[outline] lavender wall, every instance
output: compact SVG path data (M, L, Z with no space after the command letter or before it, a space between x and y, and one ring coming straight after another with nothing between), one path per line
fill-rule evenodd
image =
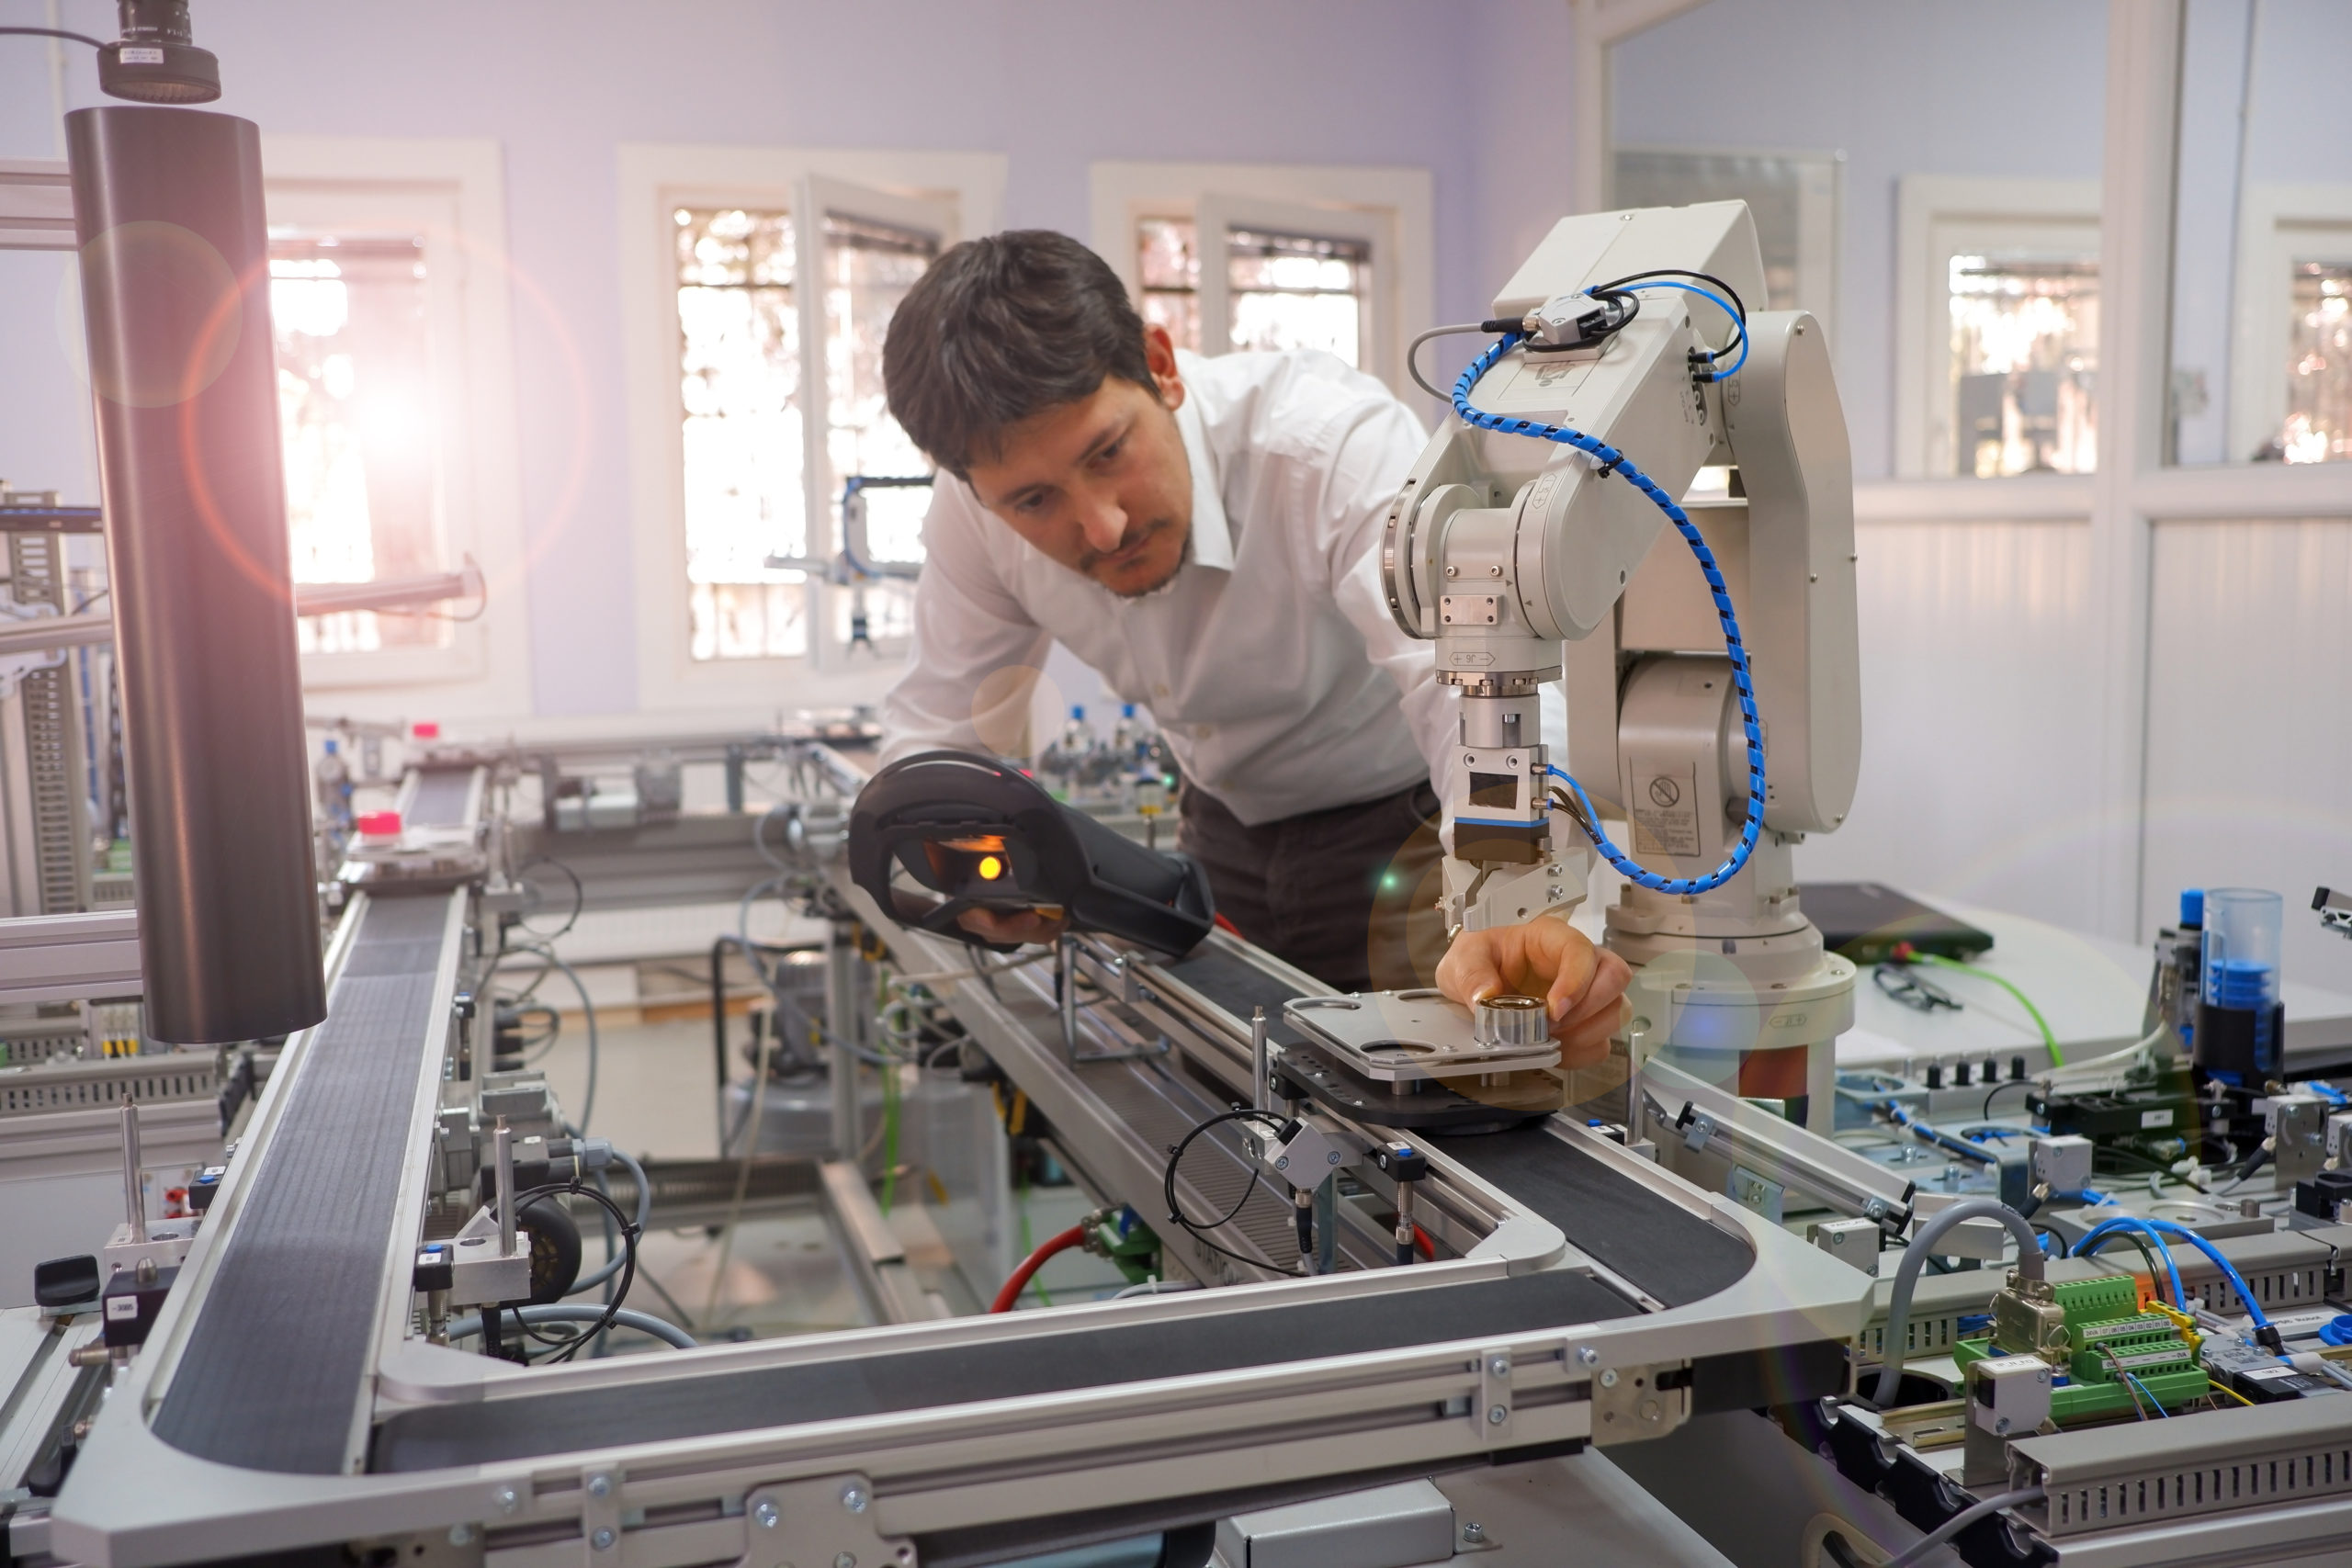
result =
M1620 143L1839 152L1845 157L1835 351L1859 479L1883 479L1893 472L1896 226L1900 182L1905 174L2098 180L2103 136L2106 6L2101 0L1978 0L1962 6L1928 0L1713 0L1632 39L1618 51L1612 91L1614 134Z
M1044 0L908 0L852 6L804 0L667 0L660 6L607 0L196 0L197 38L222 60L225 109L283 133L494 137L505 150L511 255L526 289L514 302L526 527L537 546L577 449L588 453L580 504L558 548L535 548L528 583L536 712L543 716L628 712L637 707L617 246L615 146L627 141L988 151L1009 156L1005 222L1087 233L1087 165L1104 158L1426 166L1435 177L1437 309L1442 318L1481 312L1485 296L1567 199L1569 19L1566 0L1190 0L1181 6ZM0 477L90 500L96 492L83 394L58 344L59 257L0 254ZM46 45L0 38L0 157L58 157ZM99 0L61 0L63 26L111 38L114 6ZM87 50L66 45L66 107L99 101ZM32 0L0 0L0 23L42 25L47 8ZM590 431L582 444L573 420L582 378Z

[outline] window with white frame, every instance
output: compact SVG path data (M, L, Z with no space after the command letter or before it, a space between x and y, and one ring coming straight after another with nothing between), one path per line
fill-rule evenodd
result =
M696 660L797 657L808 652L808 592L813 559L805 462L802 324L795 220L788 210L679 206L672 215L676 229L681 423L690 655ZM941 234L827 211L815 285L826 386L820 399L831 499L851 479L922 476L930 466L888 412L880 355L891 312L943 247ZM868 547L880 562L920 562L924 495L920 490L878 487L865 497ZM910 601L903 592L858 592L838 597L834 635L842 643L904 637L910 628Z
M293 578L298 584L368 582L444 572L450 565L439 504L439 416L433 380L424 234L366 233L279 226L269 236L270 287ZM387 649L446 649L455 629L447 614L358 611L300 618L300 649L311 654L364 653Z
M912 629L908 567L920 563L927 487L854 481L927 479L931 467L888 414L880 355L896 307L935 258L960 236L967 209L992 220L1003 161L991 156L625 145L621 151L632 439L635 445L640 702L772 705L788 670L798 701L865 701ZM849 683L830 698L823 682L837 674Z
M489 142L273 135L265 143L271 302L292 571L297 586L396 581L480 568L482 601L306 616L298 621L305 686L417 705L440 716L521 712L528 705L527 628L521 620L519 512L503 272L493 263L504 217L496 147Z
M683 452L685 566L693 658L800 656L807 649L805 571L766 567L769 558L805 558L808 548L802 479L799 314L794 296L795 234L788 212L684 207L675 209L681 444Z
M1403 385L1400 344L1429 322L1428 176L1423 171L1103 163L1093 168L1095 246L1128 285L1145 319L1166 327L1178 345L1207 355L1241 350L1322 349L1395 385Z
M2352 186L2256 186L2245 193L2239 243L2228 457L2308 465L2352 460Z
M2096 468L2097 426L2093 395L2098 345L2098 263L2095 256L2015 254L1953 254L1947 262L1947 301L1951 335L1948 378L1953 474L1992 479L2029 473L2088 473Z
M2280 432L2280 458L2290 463L2352 460L2352 264L2337 261L2296 262L2290 274L2289 348L2287 356L2288 410Z
M1374 244L1367 239L1289 231L1271 226L1227 228L1224 253L1228 304L1226 340L1216 351L1321 349L1357 367L1365 367L1373 290ZM1136 263L1144 317L1166 326L1178 345L1203 353L1198 222L1187 217L1145 216L1136 220Z
M1905 176L1901 186L1897 281L1897 467L1904 477L2007 477L2093 472L2098 461L2097 371L2099 334L2099 235L2096 185L2078 181Z

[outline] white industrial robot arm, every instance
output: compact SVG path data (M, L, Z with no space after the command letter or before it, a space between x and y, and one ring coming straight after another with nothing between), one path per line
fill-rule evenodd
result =
M1850 1019L1850 967L1822 957L1819 938L1798 910L1788 846L1844 819L1859 764L1859 710L1849 451L1819 325L1802 312L1736 314L1725 306L1763 297L1761 260L1746 205L1733 202L1564 219L1495 300L1495 328L1514 327L1475 363L1391 512L1382 559L1392 612L1408 633L1434 641L1440 679L1461 689L1461 774L1447 804L1454 839L1445 874L1449 923L1464 931L1516 922L1578 901L1589 860L1584 835L1554 818L1554 778L1574 775L1633 826L1630 856L1611 846L1574 780L1558 796L1634 886L1610 918L1611 944L1637 964L1703 945L1738 968L1739 1015L1658 1021L1662 1033L1718 1022L1755 1046L1759 991L1825 1001L1803 1018L1767 1020L1788 1045L1815 1043ZM1570 715L1564 757L1540 730L1535 692L1564 674ZM1732 490L1713 506L1685 495L1702 466L1732 469Z

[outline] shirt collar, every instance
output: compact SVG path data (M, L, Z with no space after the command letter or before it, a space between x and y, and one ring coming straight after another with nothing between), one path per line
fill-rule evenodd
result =
M1235 551L1229 521L1222 502L1220 480L1201 412L1201 392L1193 378L1187 377L1186 398L1175 414L1188 458L1192 493L1189 552L1191 563L1230 572L1235 564Z

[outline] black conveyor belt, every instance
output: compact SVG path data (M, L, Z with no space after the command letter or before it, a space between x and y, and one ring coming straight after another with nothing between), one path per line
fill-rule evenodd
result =
M594 1445L636 1444L1040 1394L1572 1325L1636 1314L1638 1308L1588 1275L1555 1269L1539 1274L1322 1301L1107 1324L1044 1335L1009 1319L1003 1338L934 1348L879 1352L798 1365L690 1375L683 1370L661 1382L412 1410L393 1416L379 1428L370 1469L406 1472L536 1457Z
M196 1457L241 1467L298 1473L339 1474L371 1386L368 1365L410 1121L428 1036L449 897L372 900L329 999L329 1014L310 1041L282 1113L153 1427L159 1438Z
M1743 1240L1699 1219L1664 1198L1605 1168L1539 1122L1505 1132L1455 1136L1422 1134L1422 1141L1442 1149L1560 1230L1573 1245L1669 1307L1701 1300L1738 1281L1752 1265L1753 1255ZM1205 942L1192 956L1162 965L1170 974L1238 1019L1248 1020L1254 1006L1266 1007L1272 1039L1286 1044L1298 1039L1283 1020L1281 1007L1298 994L1293 987L1236 953Z
M1262 1006L1266 1010L1270 1039L1280 1044L1300 1043L1303 1038L1283 1016L1283 1006L1305 993L1238 955L1205 942L1190 955L1180 960L1160 963L1159 967L1247 1025L1254 1007Z
M462 767L426 768L419 771L418 786L410 806L410 825L424 827L456 827L465 825L465 809L470 792L475 769L469 765Z
M1747 1275L1755 1257L1744 1239L1718 1228L1608 1167L1552 1132L1545 1122L1501 1133L1424 1139L1556 1226L1570 1242L1602 1265L1668 1307L1688 1304L1726 1289Z

